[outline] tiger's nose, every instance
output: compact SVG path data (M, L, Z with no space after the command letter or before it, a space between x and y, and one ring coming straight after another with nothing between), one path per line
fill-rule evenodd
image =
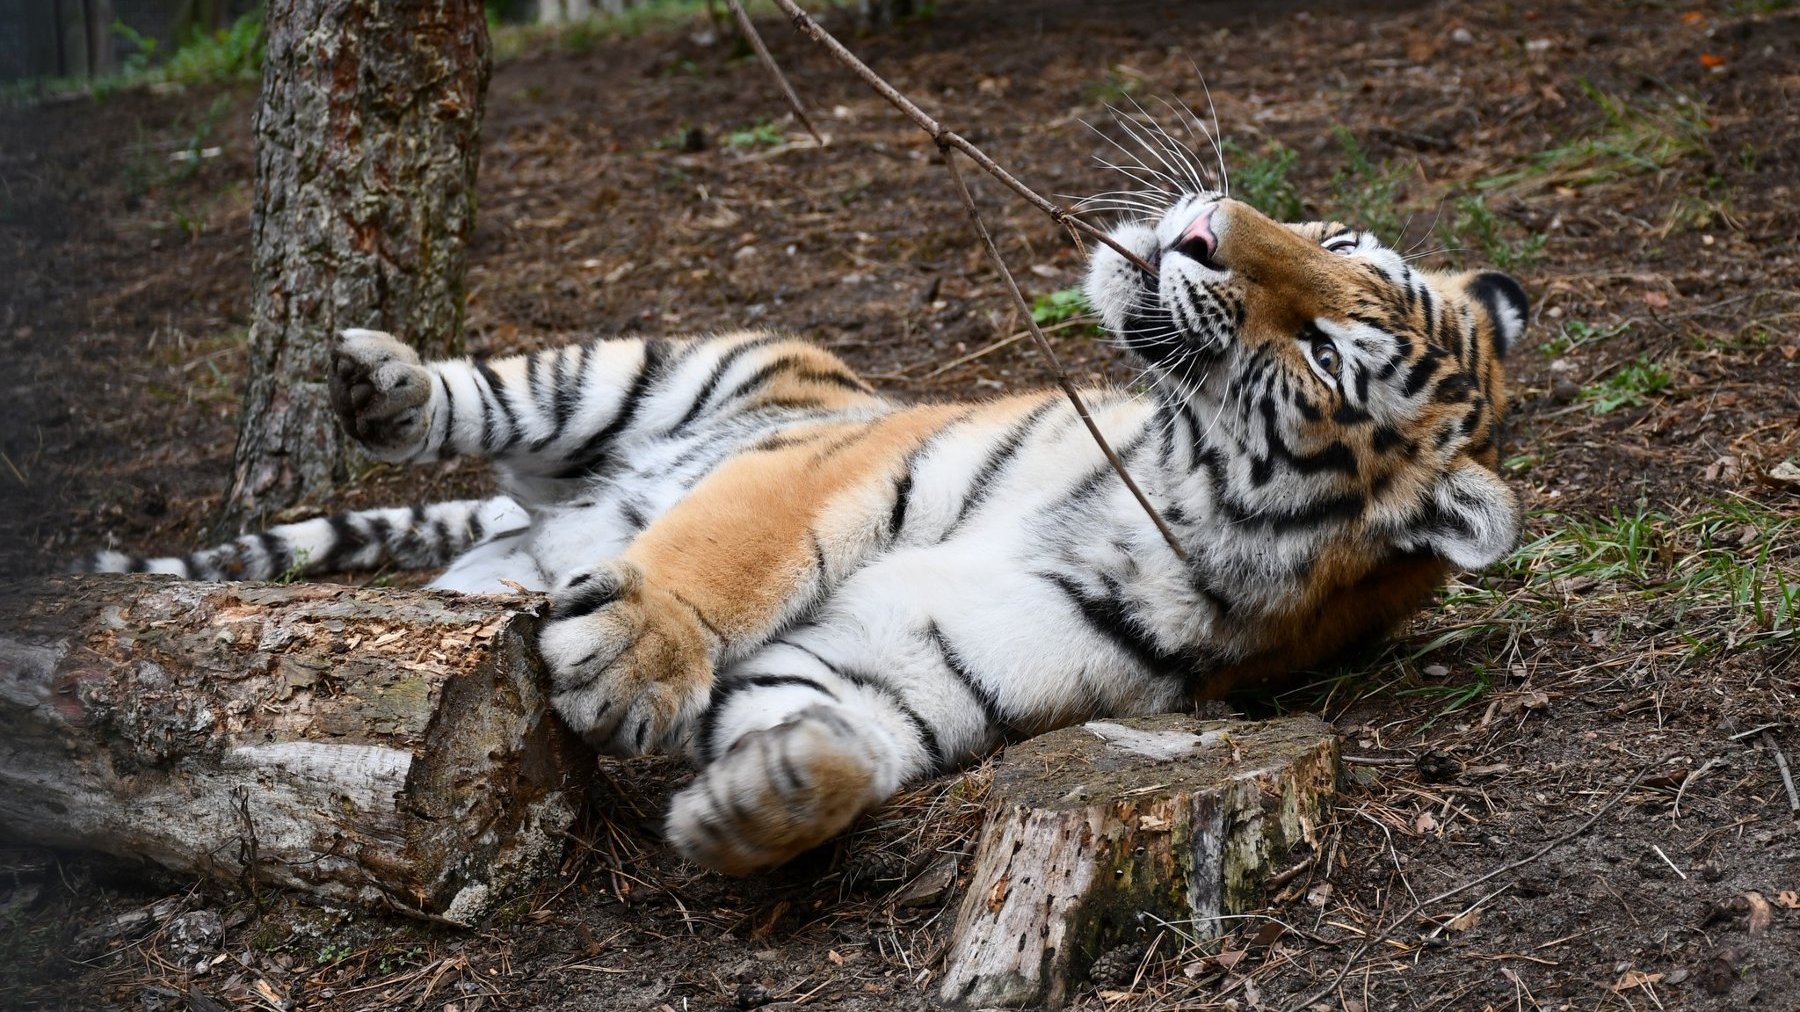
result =
M1173 250L1210 269L1223 270L1213 259L1218 247L1218 240L1211 226L1212 218L1218 206L1215 202L1204 205L1181 234Z

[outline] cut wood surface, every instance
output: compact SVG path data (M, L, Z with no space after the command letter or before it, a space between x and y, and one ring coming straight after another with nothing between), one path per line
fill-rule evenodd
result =
M341 587L195 583L143 576L85 576L0 587L0 837L147 859L174 870L300 889L329 902L352 903L465 923L487 912L556 861L594 763L590 752L551 715L540 691L532 642L539 600Z
M1262 722L1204 721L1183 714L1086 723L1011 746L995 771L988 820L950 946L941 995L947 1001L966 1006L1060 1006L1085 979L1094 961L1117 946L1150 941L1167 921L1192 937L1220 934L1220 916L1260 906L1261 886L1295 845L1314 841L1323 806L1334 793L1337 774L1336 737L1328 726L1310 715Z

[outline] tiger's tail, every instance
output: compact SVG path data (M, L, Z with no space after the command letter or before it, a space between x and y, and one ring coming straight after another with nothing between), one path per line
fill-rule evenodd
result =
M144 557L111 550L98 552L72 567L76 573L159 573L201 580L284 580L328 573L373 570L389 564L404 570L444 567L475 543L528 525L528 515L508 497L481 500L462 500L418 506L352 511L279 526L183 556Z

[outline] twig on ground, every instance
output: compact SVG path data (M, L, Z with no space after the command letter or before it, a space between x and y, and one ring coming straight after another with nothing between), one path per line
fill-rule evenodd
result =
M1652 849L1663 862L1681 878L1684 882L1689 877L1676 865L1658 845L1652 843Z
M1189 557L1170 528L1128 472L1124 463L1103 435L1045 336L1031 315L1031 308L987 229L954 156L958 151L1065 227L1085 233L1113 249L1153 277L1156 272L1151 265L1100 230L1060 208L1019 181L973 144L942 126L873 71L790 0L775 0L776 5L791 17L797 29L814 40L932 137L939 149L973 225L1023 315L1030 334L1083 423L1109 463L1177 557L1185 562ZM739 0L727 0L738 22L759 52L767 53ZM787 88L771 56L764 61ZM797 109L799 100L788 91Z
M1432 905L1471 889L1500 875L1535 862L1557 847L1583 834L1623 798L1630 794L1657 764L1651 763L1641 768L1624 787L1618 791L1577 827L1551 840L1529 855L1498 867L1482 875L1416 903L1412 908L1366 937L1363 942L1344 962L1330 983L1289 1006L1293 1009L1305 1009L1329 997L1342 983L1354 967L1367 953L1401 926L1409 923L1420 913Z
M1786 757L1770 732L1766 728L1762 735L1763 744L1772 752L1783 784L1787 794L1791 811L1800 818L1800 792L1798 792Z

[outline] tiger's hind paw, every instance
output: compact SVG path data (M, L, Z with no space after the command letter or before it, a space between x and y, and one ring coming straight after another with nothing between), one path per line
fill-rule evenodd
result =
M346 329L333 350L329 379L331 404L348 433L377 459L398 462L415 455L427 440L430 422L431 376L414 350L390 335L373 330Z
M668 839L688 860L728 874L743 875L780 864L838 835L866 810L886 799L898 787L898 774L883 760L880 733L834 705L819 705L804 709L779 725L743 734L726 754L704 768L694 782L675 797L665 826Z
M704 709L714 679L710 645L690 612L672 595L655 587L635 564L616 560L570 576L553 595L551 610L539 634L539 650L550 672L551 703L568 724L598 750L619 755L638 755L656 748L677 746L695 717Z

